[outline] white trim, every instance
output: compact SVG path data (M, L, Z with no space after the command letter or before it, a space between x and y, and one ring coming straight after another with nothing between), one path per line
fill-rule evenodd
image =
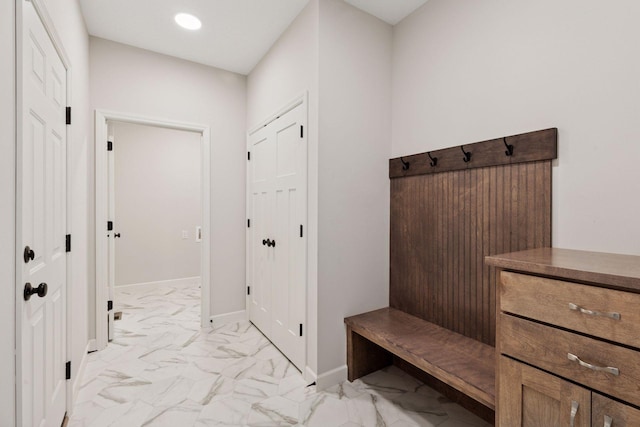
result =
M201 281L201 326L207 325L211 311L210 302L211 287L210 278L210 257L211 203L211 146L210 129L208 125L180 122L159 118L153 118L139 115L96 109L95 115L95 214L96 274L95 278L96 294L96 341L98 350L104 349L107 344L107 318L99 307L106 307L107 303L106 287L104 282L106 278L107 260L106 254L107 242L106 234L100 225L106 225L106 204L107 191L106 172L107 158L106 143L108 135L107 128L107 121L114 121L196 132L202 134L201 153L202 182L201 189L202 215Z
M88 360L88 355L90 351L92 341L95 346L95 339L88 341L81 361L75 377L74 376L72 387L72 400L75 402L79 391L81 387L84 374ZM74 405L67 409L67 415L70 416L72 415Z
M309 384L313 384L312 383L317 381L317 375L308 365L303 373L303 377L305 381Z
M87 353L89 353L97 351L97 344L95 339L91 339L88 341L87 348Z
M308 93L309 92L305 91L297 96L291 101L271 115L266 118L258 124L248 130L247 135L249 136L256 132L263 127L267 126L270 123L277 119L284 114L292 110L302 103L308 103ZM308 118L309 117L305 116L305 126Z
M159 286L188 286L199 285L201 281L199 276L192 277L173 279L157 281L136 283L115 286L115 289L118 290L129 288L134 288L138 289L151 288Z
M233 312L211 316L210 321L211 326L218 326L229 323L233 323L245 321L248 321L248 314L246 310L242 310Z
M348 374L348 369L346 364L337 368L331 370L319 375L316 380L316 390L321 391L347 380Z

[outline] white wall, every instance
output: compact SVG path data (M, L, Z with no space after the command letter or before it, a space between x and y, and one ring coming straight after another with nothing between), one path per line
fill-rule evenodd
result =
M4 58L0 63L0 91L3 95L0 99L0 183L0 232L0 326L0 343L0 379L0 414L9 427L15 424L15 402L14 398L15 382L15 360L14 356L15 336L15 290L16 286L15 273L15 112L15 1L1 1L0 6L0 58Z
M309 100L309 109L307 137L308 145L308 196L309 200L308 211L308 272L307 341L307 366L313 373L317 373L317 332L316 328L317 308L317 213L317 188L318 171L317 167L318 139L318 0L311 0L305 8L249 75L247 81L247 128L254 127L298 96L308 90Z
M389 249L389 194L388 161L390 154L391 120L391 88L392 26L339 0L322 0L320 4L319 73L319 177L318 318L318 371L321 376L342 368L340 376L337 372L324 381L319 377L319 387L346 378L346 341L344 317L388 306Z
M111 125L114 141L114 188L115 204L114 233L120 233L121 237L115 240L115 286L195 277L200 276L200 261L201 243L196 242L195 228L202 225L201 182L201 134L193 132L134 124L116 122ZM186 240L182 235L183 230L187 232Z
M309 90L309 216L308 332L308 368L319 375L318 385L322 387L345 378L346 339L343 318L348 315L388 305L388 241L389 185L387 174L387 162L390 154L391 56L392 31L389 25L338 0L312 0L249 76L247 104L249 126L256 125L304 90Z
M640 13L640 3L632 0L609 2L582 0L520 2L459 0L431 0L395 27L393 71L393 157L550 127L559 127L559 157L553 170L553 245L557 247L634 254L640 254L640 224L637 220L640 204L637 196L640 173L637 162L640 157L640 130L638 126L640 90L638 79L640 75L640 29L636 21Z
M212 178L211 247L211 310L213 315L239 311L245 308L244 288L245 276L244 256L245 246L245 183L246 77L222 70L96 38L90 38L91 108L107 110L175 121L210 125L212 146L211 165ZM94 187L94 172L90 170L89 189ZM90 312L94 311L94 294L89 297ZM90 316L90 332L95 332L95 320ZM91 245L90 259L94 262L95 252ZM90 219L90 228L95 226Z

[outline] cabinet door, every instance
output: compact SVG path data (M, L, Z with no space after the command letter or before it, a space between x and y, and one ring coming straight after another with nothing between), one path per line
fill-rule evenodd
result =
M612 400L596 393L593 393L592 402L592 427L631 427L640 426L640 410L634 408L630 406Z
M555 376L508 358L501 356L499 362L499 380L497 418L497 425L504 427L589 427L591 419L591 392L586 389L563 380Z

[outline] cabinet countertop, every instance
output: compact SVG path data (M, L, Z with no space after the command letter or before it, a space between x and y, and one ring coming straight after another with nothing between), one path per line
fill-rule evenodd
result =
M592 252L557 248L540 248L485 257L485 264L507 270L564 279L602 287L640 293L640 256Z

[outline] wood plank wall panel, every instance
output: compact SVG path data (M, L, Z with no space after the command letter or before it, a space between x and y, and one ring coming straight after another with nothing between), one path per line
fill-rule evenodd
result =
M488 344L495 345L495 306L496 270L484 265L484 256L541 247L551 246L551 160L505 165L391 179L391 237L390 306Z

